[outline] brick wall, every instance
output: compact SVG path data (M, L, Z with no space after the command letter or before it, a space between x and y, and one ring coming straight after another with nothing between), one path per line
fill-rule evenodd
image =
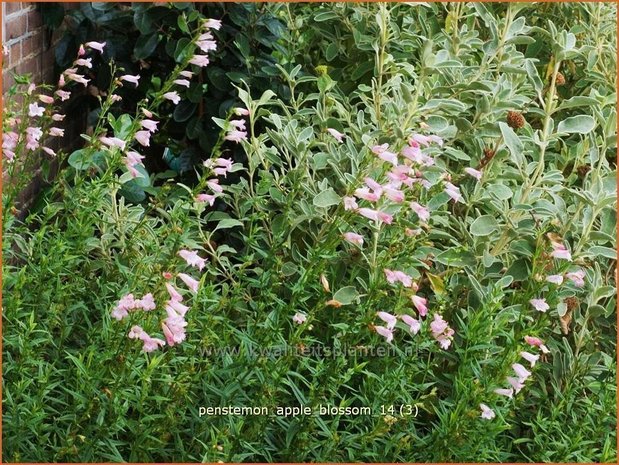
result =
M4 57L5 62L3 66L3 94L13 83L11 71L18 74L31 73L35 82L50 82L53 76L54 52L51 46L51 39L42 24L41 15L37 8L35 3L25 2L2 2L2 8L3 28L2 33L3 44L8 48L9 54Z

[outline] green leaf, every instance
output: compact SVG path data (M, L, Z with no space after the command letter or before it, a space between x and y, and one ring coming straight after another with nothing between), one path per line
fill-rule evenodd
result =
M333 205L340 203L341 199L339 195L331 188L330 188L315 196L313 200L313 205L322 208L326 208Z
M144 59L151 56L155 50L159 42L159 36L157 32L155 32L150 34L142 35L138 38L135 44L134 51L134 55L137 60Z
M87 149L81 149L74 152L69 156L68 161L69 165L70 165L77 170L86 170L92 167L99 165L104 161L105 157L105 152L99 151L92 153Z
M593 256L598 256L600 255L607 258L615 260L617 259L617 251L614 249L602 246L593 246L588 249L588 253Z
M470 227L470 231L473 236L486 236L500 229L494 217L490 215L484 215L479 217L472 223Z
M505 143L509 150L512 156L512 160L515 162L518 167L522 167L525 163L525 159L523 153L523 145L520 139L512 129L505 123L499 122L500 129L504 139Z
M595 125L595 121L592 116L584 115L580 115L576 116L570 117L562 121L558 124L557 131L559 133L573 133L586 134L590 132L594 129Z
M347 286L339 290L334 294L333 299L337 301L343 305L348 305L352 303L359 298L360 295L354 286Z
M215 227L213 231L215 231L223 229L228 229L239 226L243 226L242 222L238 220L230 218L226 219L224 219L220 220L216 227Z

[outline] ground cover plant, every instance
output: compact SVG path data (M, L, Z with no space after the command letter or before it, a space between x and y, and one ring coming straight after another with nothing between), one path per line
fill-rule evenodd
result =
M67 34L58 52L59 80L56 86L37 86L21 76L5 103L3 125L3 460L7 462L167 462L376 461L413 462L616 462L616 8L614 4L386 3L360 4L91 4L69 13ZM36 167L55 158L66 166L21 221L15 198ZM63 136L60 121L88 101L89 123L82 149L69 153L49 148L49 140ZM61 7L50 7L48 18L65 15Z

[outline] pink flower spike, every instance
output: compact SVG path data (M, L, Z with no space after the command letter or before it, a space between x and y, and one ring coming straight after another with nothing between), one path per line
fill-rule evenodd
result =
M189 81L185 79L178 79L173 81L175 84L189 88L190 86L190 81Z
M101 42L103 43L92 41L91 41L84 44L85 46L86 47L94 49L102 53L104 48L106 44L106 42Z
M206 202L207 203L212 207L214 204L216 197L217 196L209 194L203 193L202 193L195 196L195 201L198 202L202 203Z
M338 141L336 142L342 143L345 136L345 134L341 133L338 131L332 128L327 128L327 131Z
M482 413L481 413L480 417L483 419L487 420L491 420L495 418L495 413L491 408L486 405L482 403L479 404Z
M179 94L175 91L171 91L164 94L163 93L163 98L172 101L175 105L179 103L181 99Z
M409 326L409 331L414 335L418 333L421 327L421 325L420 321L416 319L409 315L403 314L405 315L401 315L401 319L405 324Z
M564 279L562 275L549 275L548 277L547 275L546 281L557 285L561 285L562 284Z
M142 128L143 128L151 132L156 132L157 130L157 126L159 122L149 119L145 119L140 122Z
M358 205L354 197L346 196L343 198L344 208L346 211L351 210L356 210L358 209Z
M199 281L184 273L178 273L178 277L182 280L193 293L196 294L198 293Z
M376 333L385 338L387 343L391 343L393 339L393 330L382 326L374 326L374 331L375 329Z
M416 308L421 316L426 316L428 311L427 303L427 299L421 297L414 294L411 298L413 304ZM442 317L438 314L434 315L435 320L432 324L436 323L438 326L437 320L437 316L442 321ZM447 323L445 323L445 327L447 327Z
M307 317L305 314L298 312L292 317L293 322L296 324L300 325L306 322L307 321Z
M482 176L482 172L473 168L468 167L464 169L464 171L465 173L473 177L478 181L480 181Z
M206 259L200 258L196 251L192 251L183 249L178 252L179 256L184 259L189 266L193 266L197 267L201 271L206 264Z
M508 389L495 389L494 392L495 393L499 395L505 396L511 399L513 396L514 392L512 388Z
M397 322L397 317L386 312L382 311L378 312L377 311L377 316L386 323L387 323L387 329L392 330L395 326Z
M576 287L583 287L585 284L584 278L585 276L585 271L581 269L580 270L573 272L569 272L565 275L569 280L573 282Z
M545 299L541 298L543 299L532 299L529 301L532 306L538 311L542 312L546 312L550 307L549 306L546 302Z
M146 130L141 130L143 131L137 131L135 135L135 139L143 146L147 147L150 146L150 139L151 135L150 131Z
M362 246L364 242L363 236L360 235L353 232L348 232L343 234L344 239L349 242L355 245Z
M527 378L531 376L531 372L526 369L522 364L518 363L513 363L512 366L520 382L524 382Z
M418 203L413 201L410 204L411 209L416 213L420 220L424 223L428 221L430 217L430 213L428 209Z
M165 286L170 296L172 301L176 301L179 302L183 301L183 298L179 292L168 282L167 283L166 281Z
M31 117L38 117L43 115L45 110L43 107L39 107L37 103L31 103L33 104L29 104L29 110L28 115Z
M529 362L530 362L532 368L533 367L534 367L540 356L524 351L520 351L520 356Z

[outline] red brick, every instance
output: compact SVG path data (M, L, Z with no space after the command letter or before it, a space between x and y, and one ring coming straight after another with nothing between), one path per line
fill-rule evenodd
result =
M32 32L36 29L41 27L42 25L42 21L41 17L40 12L36 10L31 10L33 11L28 12L27 16L28 20L27 31Z
M38 81L40 71L40 67L39 60L38 56L33 56L20 62L16 68L16 74L31 74L34 80Z
M26 15L22 15L6 20L6 32L7 40L15 39L22 36L26 31Z
M22 3L20 2L5 2L5 11L6 15L9 15L18 11L22 9Z
M12 76L9 72L3 72L2 77L2 81L3 79L2 85L3 93L6 93L9 89L14 83L14 80Z
M5 57L8 68L14 67L21 59L21 49L22 45L21 42L17 42L9 47L9 56Z
M31 37L25 38L22 42L22 57L26 57L34 53L35 54L40 52L42 45L42 31L36 31Z

